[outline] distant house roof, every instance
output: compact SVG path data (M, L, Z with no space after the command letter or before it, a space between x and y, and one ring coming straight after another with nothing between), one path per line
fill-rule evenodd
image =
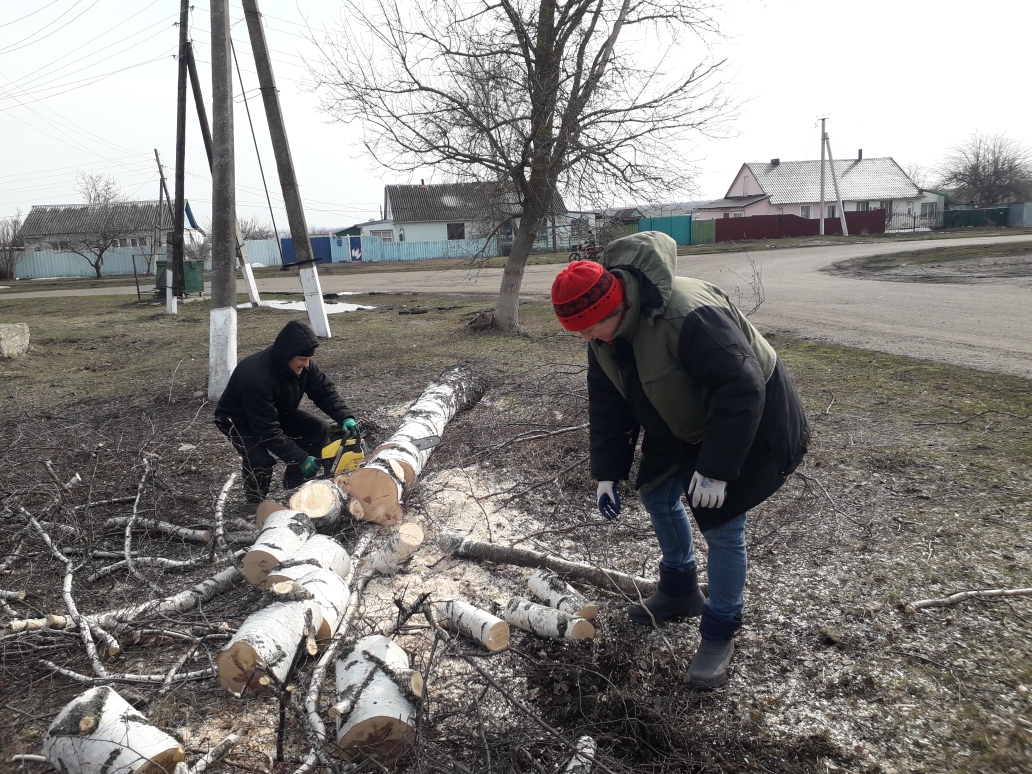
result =
M919 197L918 188L891 157L879 158L836 160L834 166L842 199L853 201L902 199ZM764 193L770 196L771 204L820 202L820 182L821 162L817 160L774 162L745 164ZM830 162L825 162L825 199L830 202L835 195Z
M611 220L618 221L627 221L640 219L643 215L642 210L636 207L626 207L622 208L606 209L600 214Z
M758 194L760 195L738 196L740 197L730 196L717 200L708 202L697 207L696 209L703 210L717 210L739 208L744 207L767 198L767 194Z
M103 232L124 234L153 229L156 225L161 231L173 228L172 215L167 206L161 206L157 200L120 203L108 206L79 204L69 205L33 205L18 233L24 239L38 238L54 235L94 234Z
M713 200L707 199L705 200L695 200L666 203L640 208L643 217L648 217L652 218L688 215L702 206L711 202Z
M425 185L389 185L385 187L385 216L397 223L440 221L475 220L496 217L517 217L523 213L514 190L492 183L481 183L475 182ZM566 213L566 207L560 195L555 192L550 210L554 214Z
M379 224L392 225L391 221L378 218L357 223L350 227L333 232L334 236L339 237L347 235L359 235L363 227L375 224Z

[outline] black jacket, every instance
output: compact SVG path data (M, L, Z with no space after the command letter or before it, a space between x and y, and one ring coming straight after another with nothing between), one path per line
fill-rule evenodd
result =
M297 410L303 396L307 395L317 406L339 424L354 414L338 393L334 385L313 361L299 376L286 366L294 356L317 347L319 342L313 331L303 323L291 320L281 331L271 347L247 357L236 366L215 410L215 421L222 426L234 425L243 433L255 436L268 451L288 463L301 463L310 455L283 433L280 421Z

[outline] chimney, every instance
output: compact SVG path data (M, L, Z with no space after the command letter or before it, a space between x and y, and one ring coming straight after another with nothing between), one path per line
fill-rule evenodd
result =
M780 158L772 158L770 164L771 162L771 166L778 166L780 162Z
M425 183L425 179L421 179L420 188L422 189L426 189L427 187Z
M858 161L862 161L863 157L863 151L864 150L860 149L858 151L858 155L857 159Z

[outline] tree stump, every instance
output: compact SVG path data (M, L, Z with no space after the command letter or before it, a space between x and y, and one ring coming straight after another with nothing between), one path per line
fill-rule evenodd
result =
M410 748L415 738L416 704L422 692L422 679L415 680L406 652L384 635L370 635L359 640L350 655L336 662L336 676L337 702L333 711L338 715L337 743L344 758L349 761L362 757L371 757L384 766L390 766Z
M42 752L52 766L64 774L171 774L179 762L185 761L185 750L177 740L153 724L110 687L101 686L90 689L65 706L50 726L44 739Z
M271 570L288 558L304 544L314 533L314 528L309 518L302 512L287 510L281 510L270 514L266 519L257 540L243 558L242 567L245 579L253 585L262 584Z

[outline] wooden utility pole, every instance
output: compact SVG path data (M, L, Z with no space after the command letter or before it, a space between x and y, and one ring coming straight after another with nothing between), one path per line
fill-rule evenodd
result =
M210 308L208 398L215 401L221 396L236 365L237 348L236 277L234 262L236 244L235 233L235 177L232 74L231 64L229 0L212 0L210 4L213 107L212 148L213 152L212 235L212 286Z
M184 241L185 177L186 110L187 90L187 67L188 53L187 49L190 0L181 0L179 36L177 110L175 172L175 204L173 214L173 232L171 264L166 270L171 278L172 295L178 297L185 293L184 272ZM170 302L166 311L174 315L177 311Z
M820 200L819 223L819 233L822 237L825 234L824 221L826 215L825 210L825 143L826 137L825 126L826 118L821 117L821 149L820 172Z
M192 91L210 171L213 171L213 158L212 139L200 84L198 73L191 43L187 42L187 62ZM253 270L247 256L245 241L234 212L234 229L236 245L236 253L239 265L243 274L252 306L260 306L260 298L253 274Z
M286 130L260 14L256 0L243 0L243 6L267 118L292 239L311 327L318 337L327 338L331 336L319 281L287 137Z

